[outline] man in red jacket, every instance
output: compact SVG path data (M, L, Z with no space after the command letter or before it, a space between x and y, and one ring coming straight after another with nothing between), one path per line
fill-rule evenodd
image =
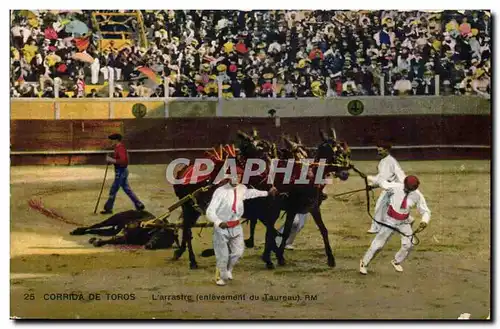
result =
M144 206L131 189L128 183L128 153L122 141L122 135L118 134L113 134L108 137L111 140L114 147L114 157L106 156L106 161L115 165L115 178L110 190L109 197L104 206L104 210L100 214L111 214L113 209L114 202L119 189L121 186L126 194L127 194L134 204L137 210L144 210Z

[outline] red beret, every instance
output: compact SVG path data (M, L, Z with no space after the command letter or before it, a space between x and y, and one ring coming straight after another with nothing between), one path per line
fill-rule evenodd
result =
M417 177L413 175L410 175L405 178L404 183L405 187L409 190L413 191L417 189L418 189L420 183L418 178Z

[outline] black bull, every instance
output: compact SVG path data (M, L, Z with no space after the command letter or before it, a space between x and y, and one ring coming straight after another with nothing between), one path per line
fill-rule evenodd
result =
M118 213L99 223L86 227L80 227L72 231L70 234L75 235L94 234L102 236L111 236L110 238L104 239L94 237L88 241L96 247L100 247L106 244L111 244L115 245L120 244L139 245L143 246L147 249L167 249L172 247L174 243L179 244L177 232L170 228L144 228L140 226L141 222L148 221L157 217L146 211L129 210Z

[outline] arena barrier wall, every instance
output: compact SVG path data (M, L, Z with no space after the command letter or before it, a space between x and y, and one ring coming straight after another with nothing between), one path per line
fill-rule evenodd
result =
M209 99L195 98L102 98L89 99L85 98L37 99L11 99L11 119L16 120L20 119L33 120L67 119L82 120L107 119L122 119L135 118L132 112L133 104L143 104L147 109L144 118L197 117L269 117L269 110L274 109L278 117L327 116L336 116L429 115L456 115L460 114L477 115L489 115L491 111L491 100L476 96L419 96L397 97L390 96L378 97L368 97L308 98L289 99L291 98L236 99L213 98Z
M167 163L174 158L182 156L190 158L201 155L213 146L219 144L233 143L238 129L250 131L254 126L263 138L279 141L279 136L284 134L293 135L299 133L303 143L309 147L315 147L319 142L319 129L327 130L331 127L335 127L339 139L346 140L353 150L353 160L375 159L375 142L380 139L389 139L395 146L394 154L402 160L445 159L491 159L491 115L464 114L428 115L332 116L316 116L269 118L247 117L186 117L96 120L11 120L11 161L12 165L33 164L104 164L104 153L109 152L108 135L115 132L122 133L125 137L125 142L130 151L132 164L149 163Z
M236 99L224 100L222 106L222 116L251 117L263 117L268 116L268 111L273 108L276 112L276 116L285 117L312 116L351 116L362 108L362 113L354 114L358 116L399 115L411 115L434 114L444 115L465 114L489 115L491 111L490 101L481 97L455 96L422 96L400 97L377 97L367 96L365 97L351 97L329 98L320 99L316 98L282 99ZM356 100L362 105L357 108Z

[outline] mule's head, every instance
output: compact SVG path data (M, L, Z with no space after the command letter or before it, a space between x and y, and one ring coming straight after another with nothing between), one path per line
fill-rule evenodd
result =
M275 144L260 138L258 134L257 130L253 129L252 135L247 134L241 130L237 132L238 141L238 145L240 150L240 156L246 159L254 158L263 159L267 160L276 156L276 148Z
M335 130L332 127L329 135L322 131L319 132L322 139L322 143L318 146L315 159L316 162L325 159L327 166L324 172L332 172L336 174L334 175L342 180L347 180L349 176L348 170L351 168L351 152L346 142L338 140Z
M306 147L302 144L301 140L297 133L294 140L286 136L282 136L286 146L286 148L281 150L281 158L288 159L294 159L298 161L308 158L308 153Z

